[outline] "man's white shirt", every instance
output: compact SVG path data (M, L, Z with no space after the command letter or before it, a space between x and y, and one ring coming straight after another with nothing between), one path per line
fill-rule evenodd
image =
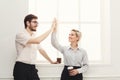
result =
M31 36L27 31L28 30L24 30L23 32L17 34L16 36L15 43L16 43L17 57L16 61L19 61L25 63L31 64L35 64L37 55L37 52L40 48L41 50L41 48L40 44L27 44L27 43L31 38L35 38L36 36L34 32Z

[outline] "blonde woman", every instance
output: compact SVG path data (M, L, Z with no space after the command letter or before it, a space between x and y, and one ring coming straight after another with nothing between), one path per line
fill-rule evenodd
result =
M81 37L81 32L77 31L79 30L72 29L70 33L68 38L69 38L70 45L68 46L61 46L57 40L56 37L56 31L57 33L56 27L55 27L52 33L51 40L52 45L59 51L63 54L64 60L64 68L61 75L61 80L83 80L82 72L83 74L86 70L87 72L88 64L88 59L86 51L83 49L78 45L78 41L80 41ZM57 27L57 22L56 25Z

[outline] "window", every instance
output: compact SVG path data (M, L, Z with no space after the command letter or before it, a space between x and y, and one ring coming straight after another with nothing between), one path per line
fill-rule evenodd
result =
M58 34L58 39L61 45L69 45L68 39L68 35L71 29L75 28L76 29L80 30L82 33L82 38L79 44L79 45L87 51L89 60L91 63L94 62L98 63L100 62L105 63L109 63L110 61L110 34L109 15L109 0L33 0L29 0L29 13L31 13L35 14L39 17L39 21L38 34L41 34L51 27L51 24L54 17L56 17L58 21ZM53 48L50 41L51 35L48 35L50 36L41 43L41 44L48 54L53 60L55 60L57 56L63 57L62 56L57 50ZM46 60L39 55L38 59L42 61L44 61Z

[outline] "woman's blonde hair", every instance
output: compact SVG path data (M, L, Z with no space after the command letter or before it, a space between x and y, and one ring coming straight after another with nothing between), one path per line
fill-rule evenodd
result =
M81 32L78 30L74 29L70 30L75 32L77 37L79 38L78 40L78 42L81 37Z

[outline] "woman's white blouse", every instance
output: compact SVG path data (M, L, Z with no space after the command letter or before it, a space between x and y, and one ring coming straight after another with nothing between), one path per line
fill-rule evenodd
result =
M51 38L51 42L53 46L63 54L64 60L64 65L69 66L79 66L82 68L76 69L80 72L78 73L82 73L86 71L88 67L88 59L86 51L83 49L78 47L76 50L74 50L69 46L62 46L59 44L57 39L56 38L56 34L57 33L53 32Z

